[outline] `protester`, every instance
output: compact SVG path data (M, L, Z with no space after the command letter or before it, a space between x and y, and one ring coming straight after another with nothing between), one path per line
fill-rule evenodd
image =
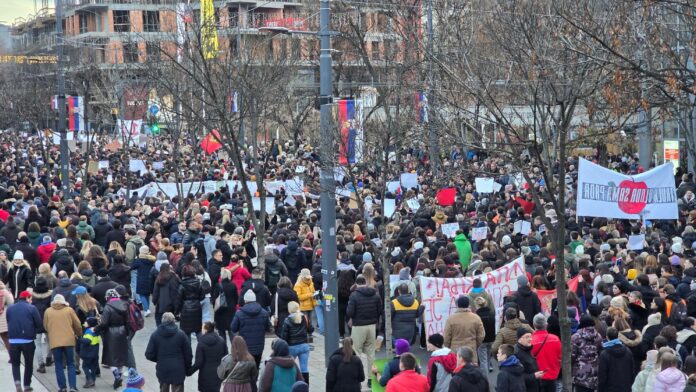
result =
M190 338L192 333L198 334L201 330L202 324L202 307L201 302L205 297L205 293L200 281L196 277L195 267L188 265L182 269L182 279L178 288L178 294L176 302L177 306L176 312L179 316L181 330Z
M59 294L54 296L50 307L45 312L43 320L43 324L44 328L47 332L48 338L55 363L56 378L58 385L61 390L67 390L68 384L71 391L77 391L75 360L75 354L74 350L76 342L82 335L82 327L76 314L62 295ZM67 370L67 384L65 379L64 365Z
M313 330L308 317L301 311L301 306L295 301L288 303L289 316L285 319L281 329L280 338L287 342L289 348L289 352L292 357L299 360L300 367L304 381L309 384L309 363L310 348L308 342L308 337Z
M417 327L417 321L423 316L424 308L415 297L414 293L409 293L407 285L402 284L399 289L399 296L395 298L391 301L392 333L392 340L401 339L406 340L410 345L415 343L418 330Z
M536 359L539 368L544 372L540 379L539 388L539 392L554 392L556 387L556 380L560 371L562 353L560 340L557 336L550 333L547 330L548 323L545 315L539 313L534 316L533 321L533 326L535 331L532 335L532 348L531 353Z
M37 308L31 305L32 299L32 294L27 291L22 291L17 301L5 310L8 327L8 340L10 345L8 348L12 365L12 374L17 392L22 392L22 387L25 392L32 390L31 385L33 373L33 368L35 348L35 341L37 334L43 330L43 323ZM24 359L24 378L20 378L20 363L22 356Z
M474 355L474 351L470 348L465 346L459 348L457 352L457 367L451 380L449 390L451 392L489 392L489 383L487 378L479 368L473 365Z
M247 344L249 352L251 353L255 360L258 369L260 365L265 341L265 333L271 329L270 319L267 312L256 302L256 298L254 292L250 290L245 293L245 305L238 310L235 314L231 324L231 332L237 334L243 338ZM287 352L289 352L287 346L287 342L283 341Z
M497 354L497 358L499 365L500 371L497 378L496 385L496 391L505 392L525 392L526 390L524 386L524 368L523 366L514 354L514 347L510 345L504 344L501 345Z
M145 380L143 376L138 373L136 369L130 367L127 374L126 387L122 392L142 392L145 384Z
M82 365L86 380L86 382L81 388L91 388L95 387L96 376L99 371L99 348L101 341L99 334L95 331L95 327L98 325L98 321L96 317L91 316L86 319L85 323L86 327L84 333L79 341L78 350L79 356L82 361Z
M241 336L235 336L232 340L230 354L223 357L217 369L217 378L222 381L222 387L221 392L246 392L253 391L258 377L258 369L254 358L249 352L246 344L244 340Z
M395 355L394 358L387 362L381 372L373 365L370 372L375 375L381 386L385 387L390 379L397 375L401 370L399 366L401 354L402 355L410 351L410 347L409 342L404 339L396 339L394 346Z
M362 383L366 377L364 371L363 365L359 357L353 349L353 343L350 337L343 338L343 346L337 350L331 355L327 369L326 376L326 392L360 392Z
M165 392L182 392L184 389L184 382L187 375L191 374L192 351L188 336L176 326L174 314L167 312L162 315L162 323L150 337L145 353L145 358L152 362L156 362L156 373L160 386L160 391Z
M217 369L222 360L228 353L227 348L223 340L215 331L216 326L214 322L209 321L203 324L202 335L198 341L195 356L195 360L187 375L188 376L198 371L198 390L201 392L220 392L221 381L218 377Z
M220 273L220 283L217 283L218 289L216 290L218 303L220 306L214 310L214 319L220 335L225 343L227 340L227 334L232 342L233 334L231 331L231 323L236 312L236 308L238 301L238 292L234 283L231 279L231 275L228 269L223 269ZM224 297L224 305L222 302Z
M150 280L150 270L154 267L155 257L150 255L149 247L145 246L141 246L138 257L134 261L130 267L132 271L136 271L137 280L136 281L135 296L143 307L145 317L150 316L150 295L152 292L152 288Z
M417 392L429 392L429 385L426 377L420 374L416 371L417 363L416 357L412 354L407 352L401 355L399 362L399 369L402 370L387 383L386 392L396 392L406 390Z
M602 337L596 329L591 316L587 315L583 315L580 320L577 332L571 336L572 349L571 354L572 364L573 384L576 391L581 392L595 391L597 388L597 377L599 354L602 348Z
M0 337L5 347L9 353L10 345L8 335L8 331L9 329L5 309L14 304L14 298L11 292L7 290L4 284L0 281Z
M485 329L480 317L475 313L471 311L469 299L467 296L460 296L457 300L457 309L447 320L444 331L444 346L454 349L458 349L461 347L468 347L474 350L473 363L477 362L476 350L483 341L485 334Z
M178 307L179 291L180 282L178 276L172 272L171 267L168 263L165 263L160 266L159 272L155 278L153 291L152 302L155 307L155 322L158 327L161 323L161 319L163 314L168 312L175 313Z
M364 374L369 374L374 360L376 336L377 331L376 328L379 318L383 313L383 307L379 295L375 289L367 286L367 282L363 276L358 276L356 280L357 289L350 295L346 312L352 323L351 337L353 342L353 347L359 355L365 355L366 357ZM368 387L372 381L368 379Z
M113 387L116 389L120 388L123 382L121 367L129 367L129 343L128 341L129 333L127 329L127 302L122 299L116 288L107 290L105 295L106 303L99 324L96 328L96 332L102 336L103 349L101 358L102 364L110 367L114 377Z
M275 339L271 345L272 350L270 358L264 362L264 368L259 377L258 392L268 392L284 390L289 386L291 386L297 381L304 381L300 370L294 360L290 355L287 343L281 339Z
M621 341L618 337L619 333L614 327L610 327L607 331L607 342L603 343L604 350L600 353L598 371L598 391L615 391L619 392L626 391L630 391L633 378L633 359L630 351Z

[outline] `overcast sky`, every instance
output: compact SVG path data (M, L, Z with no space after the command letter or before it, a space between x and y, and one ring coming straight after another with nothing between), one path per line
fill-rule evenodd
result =
M17 17L25 17L34 12L34 0L0 0L0 23L12 24ZM36 0L40 8L41 0ZM54 4L51 0L51 6Z

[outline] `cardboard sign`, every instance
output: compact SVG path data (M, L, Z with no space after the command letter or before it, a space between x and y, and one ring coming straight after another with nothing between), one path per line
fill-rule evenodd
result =
M476 191L480 193L492 193L494 190L494 185L495 181L491 178L475 178L475 183Z
M449 238L455 238L456 234L456 231L460 228L458 223L447 223L440 226L443 234L447 236Z
M88 165L88 167L87 171L89 174L96 175L99 171L99 163L95 161L90 161Z
M479 241L484 240L487 238L488 232L488 227L483 226L485 227L479 227L471 229L471 239L474 241Z
M410 209L415 212L416 211L420 209L420 204L417 198L412 198L406 201L407 204Z
M515 234L519 233L523 235L528 235L531 231L531 223L526 221L521 220L514 222L514 227L513 234Z
M108 169L109 167L109 161L107 160L103 160L105 161L99 161L98 163L98 167L100 170L103 169Z
M645 236L644 234L641 234L637 235L633 235L629 236L628 244L627 248L630 250L642 250L644 247Z

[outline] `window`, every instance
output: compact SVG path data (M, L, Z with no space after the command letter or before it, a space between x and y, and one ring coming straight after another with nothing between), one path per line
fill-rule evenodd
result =
M124 60L125 63L137 63L139 59L138 58L138 48L137 43L131 42L123 44Z
M87 20L87 16L85 15L80 15L78 16L79 22L79 33L82 34L89 32L89 30Z
M161 55L161 49L160 42L147 42L146 45L146 52L148 60L156 61L160 59Z
M130 18L129 11L118 10L114 10L113 12L114 32L122 33L125 32L130 32Z
M228 10L228 26L234 28L238 26L239 18L238 7L229 7Z
M144 32L160 32L160 18L159 11L143 11L144 27L143 25Z
M300 39L296 38L295 37L292 41L291 55L293 59L300 59Z
M372 58L375 60L381 60L382 58L382 54L380 50L381 44L379 41L372 41Z

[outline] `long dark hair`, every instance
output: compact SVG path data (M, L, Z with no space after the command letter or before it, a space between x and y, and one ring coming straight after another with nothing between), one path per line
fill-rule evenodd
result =
M171 265L167 263L163 263L160 267L159 273L156 279L156 284L159 285L164 285L170 279L173 274L171 270Z
M241 336L237 335L233 339L231 343L231 350L230 350L232 358L235 362L246 360L247 361L254 361L254 357L249 353L247 345L245 341Z
M347 363L351 363L354 352L353 354L353 342L351 338L350 337L346 337L343 341L343 361Z

